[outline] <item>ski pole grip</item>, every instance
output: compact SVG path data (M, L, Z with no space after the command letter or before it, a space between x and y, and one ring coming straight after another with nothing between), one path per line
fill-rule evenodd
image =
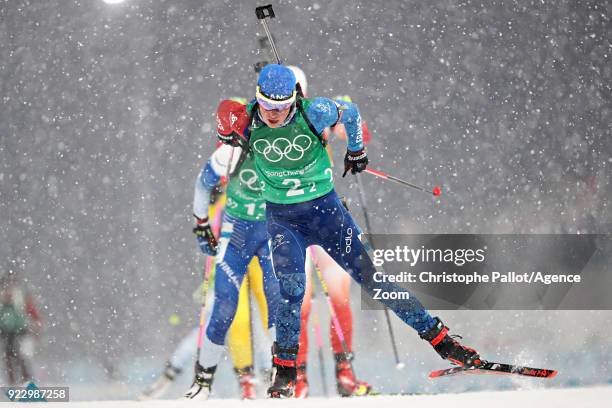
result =
M272 18L276 17L275 16L271 3L270 5L256 7L255 11L258 19L261 20L265 19L267 17Z

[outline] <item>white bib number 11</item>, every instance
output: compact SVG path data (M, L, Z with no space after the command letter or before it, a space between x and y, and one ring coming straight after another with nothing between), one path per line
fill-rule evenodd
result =
M250 217L251 216L255 215L256 207L257 209L256 204L252 203L247 203L249 204L244 204L247 209L247 213ZM265 210L265 203L263 203L259 205L259 208Z

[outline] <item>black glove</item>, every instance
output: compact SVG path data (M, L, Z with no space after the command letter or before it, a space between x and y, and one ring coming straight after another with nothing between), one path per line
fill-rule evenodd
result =
M353 152L348 149L344 159L344 163L345 169L342 177L345 177L349 170L354 174L364 171L366 168L368 163L368 159L364 149Z
M193 231L196 235L197 240L199 246L203 253L214 257L217 253L218 244L216 239L208 222L208 218L201 219L196 217L198 222L196 226Z
M217 133L218 139L224 144L232 146L237 147L241 145L239 136L236 132L232 132L232 133L228 135L224 135L218 132Z

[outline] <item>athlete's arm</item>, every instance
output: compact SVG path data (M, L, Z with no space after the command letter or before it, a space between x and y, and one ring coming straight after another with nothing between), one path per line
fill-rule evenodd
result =
M232 100L222 100L219 105L216 112L217 126L217 135L223 144L215 151L201 171L196 181L195 188L193 210L196 217L200 220L207 217L210 198L210 193L219 182L221 177L227 174L227 166L232 156L232 162L231 166L233 171L241 155L241 148L231 146L238 146L240 141L240 136L243 136L248 126L249 117L246 112L246 106L239 102Z
M219 105L216 112L217 120L217 136L222 143L230 145L237 146L246 141L245 134L248 127L249 116L246 112L246 105L233 100L223 100Z
M357 106L351 102L341 101L334 101L327 98L319 97L314 99L307 109L306 114L316 130L320 133L326 128L336 126L340 124L344 125L348 140L348 150L354 152L359 151L363 149L363 136L361 124L361 118Z
M309 106L306 113L309 119L318 133L322 132L325 128L330 127L343 126L347 136L348 141L347 150L344 161L345 168L343 178L349 171L353 174L364 171L368 163L368 159L364 148L363 137L360 114L356 105L350 102L342 101L335 102L327 98L315 98Z
M198 219L203 219L207 218L210 198L210 193L220 181L222 176L226 175L231 155L232 159L231 167L233 171L237 163L241 154L241 148L227 145L221 145L213 154L206 163L196 179L194 195L193 212ZM232 148L235 151L232 153Z

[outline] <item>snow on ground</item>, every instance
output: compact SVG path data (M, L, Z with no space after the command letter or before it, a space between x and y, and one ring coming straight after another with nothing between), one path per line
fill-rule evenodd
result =
M297 408L336 408L340 406L344 408L367 408L384 406L388 408L403 407L425 407L430 408L439 407L468 408L489 406L515 408L519 406L537 406L541 404L550 407L561 408L566 407L577 408L604 407L609 405L612 400L612 386L602 387L576 388L483 392L452 394L397 396L375 396L363 398L342 399L338 398L313 398L302 400L269 400L241 401L233 399L213 399L206 401L160 400L143 402L133 401L102 401L63 403L49 403L54 406L63 406L89 408L175 408L199 406L209 408L232 408L238 406L243 406L249 408L269 408L273 406L289 406Z

